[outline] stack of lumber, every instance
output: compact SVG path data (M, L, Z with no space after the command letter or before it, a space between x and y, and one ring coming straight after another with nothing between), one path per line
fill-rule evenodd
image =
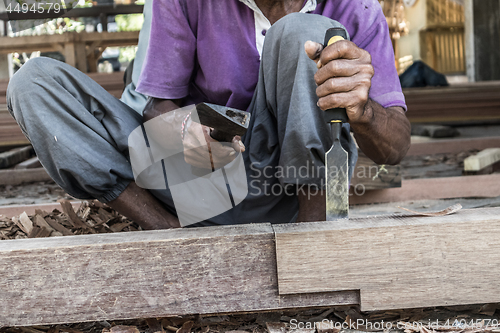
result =
M0 80L0 147L5 146L14 146L28 144L29 142L23 134L15 121L8 112L6 104L6 93L8 82L8 80ZM106 90L115 97L120 98L124 87L123 78L123 72L115 72L113 73L89 73L88 75Z
M446 87L407 88L403 90L408 108L407 116L412 123L440 123L444 124L498 122L500 121L500 81L489 81L455 85Z

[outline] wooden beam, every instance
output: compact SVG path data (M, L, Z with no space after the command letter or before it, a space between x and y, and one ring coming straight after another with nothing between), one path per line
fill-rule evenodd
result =
M34 168L36 169L14 170L16 169L0 170L0 185L19 185L25 183L29 183L45 181L50 181L52 180L44 168Z
M456 177L434 178L403 180L401 188L396 188L368 191L355 193L351 190L350 201L350 205L395 202L418 200L449 199L456 198L479 197L495 197L500 196L500 174L494 174L490 175L466 176Z
M87 236L71 236L37 239L0 241L0 304L10 304L0 311L0 326L20 326L120 319L162 317L180 315L240 312L354 304L360 302L357 291L349 291L295 295L278 295L274 232L271 224L253 224L248 225L91 235Z
M8 20L47 19L63 17L68 17L72 18L79 17L98 17L102 13L106 15L131 14L137 13L139 14L143 13L143 5L101 5L83 8L62 8L60 12L46 11L42 13L35 12L17 12L13 11L9 13L5 12L0 12L0 20L8 21Z
M8 168L26 160L30 158L34 152L31 145L25 147L12 149L12 150L0 153L0 169Z
M86 48L84 43L82 42L77 42L79 43L75 43L75 47L76 67L77 69L85 73L87 73L88 72L87 63Z
M37 156L35 156L27 160L16 165L16 166L13 168L18 170L21 169L28 169L41 168L42 166Z
M472 156L467 157L464 161L464 171L469 172L476 172L481 170L500 161L500 148L490 148L483 150L477 154Z
M64 44L64 52L63 54L65 58L65 62L71 66L76 67L75 45L75 43L71 42L70 42Z
M496 136L494 137L460 139L440 140L434 140L429 142L412 144L406 156L425 155L430 155L448 153L456 153L474 150L482 150L488 148L500 148L500 136Z
M14 205L0 206L0 217L11 217L18 216L25 212L29 215L35 215L37 210L42 210L47 212L51 212L55 209L61 210L61 203L43 203L45 204L21 205ZM80 201L70 201L76 211L79 208L82 202Z
M407 116L412 123L431 123L448 124L498 122L500 121L500 114L498 111L500 107L500 94L497 93L500 86L500 81L490 81L488 82L472 83L456 85L445 87L408 88L403 90L408 108Z
M123 32L104 32L100 33L96 32L88 33L84 32L78 33L68 33L52 35L47 35L42 39L37 36L5 37L0 37L0 54L18 52L47 51L51 50L56 51L60 51L60 46L56 45L65 45L69 43L76 43L81 42L90 45L98 41L103 47L114 46L118 46L137 45L138 41L139 31L125 31Z
M500 302L500 286L496 283L500 270L500 208L463 210L453 215L441 217L385 217L326 222L280 225L275 226L279 293L292 294L354 290L360 289L361 311L367 311Z

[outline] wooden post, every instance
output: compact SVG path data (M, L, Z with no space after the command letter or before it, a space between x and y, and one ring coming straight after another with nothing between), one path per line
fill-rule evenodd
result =
M64 45L64 52L65 62L70 65L74 67L76 67L75 47L75 46L74 42L69 42Z
M88 71L87 64L86 47L84 42L76 42L75 45L76 66L76 68L85 73L89 72Z
M105 32L109 31L108 30L108 19L106 14L105 13L101 13L99 17L100 17L100 22L102 27L102 31Z

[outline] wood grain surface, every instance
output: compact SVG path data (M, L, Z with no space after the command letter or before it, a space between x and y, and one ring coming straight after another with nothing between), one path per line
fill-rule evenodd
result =
M349 290L360 290L361 310L366 311L500 302L500 288L496 282L500 271L500 207L459 211L453 215L437 217L384 217L346 220L334 222L305 223L274 226L276 237L278 280L280 294L310 293Z
M407 156L422 155L430 155L448 153L458 153L471 150L482 150L488 148L500 148L500 136L494 136L492 137L473 138L461 139L445 139L433 140L429 142L419 143L413 143L408 151Z
M44 168L35 168L33 169L19 169L21 170L12 169L0 170L0 185L19 185L25 183L29 183L46 181L50 181L52 180Z
M371 190L363 192L359 192L359 195L351 191L349 201L350 205L409 201L418 200L448 199L457 198L469 198L474 197L483 198L500 196L500 174L485 175L435 178L423 179L419 179L403 180L401 188L394 188L375 190Z
M343 304L358 304L360 295L356 292L335 292L282 296L278 295L274 233L270 224L215 227L206 228L58 237L43 239L0 241L0 304L4 305L0 314L0 326L20 326L134 318L146 318L178 315L235 312L338 305Z
M464 171L479 171L483 169L500 161L500 148L490 148L483 150L477 154L469 157L464 160Z

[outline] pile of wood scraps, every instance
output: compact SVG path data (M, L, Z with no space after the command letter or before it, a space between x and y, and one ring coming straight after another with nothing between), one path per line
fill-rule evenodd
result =
M425 333L498 333L500 329L498 324L500 304L483 304L485 305L381 311L362 314L357 307L343 306L324 308L239 314L226 314L190 316L176 316L164 318L152 318L133 320L105 321L58 325L42 325L31 327L20 327L0 328L0 333L183 333L324 333L346 333L369 332Z
M60 200L61 211L55 210L48 212L41 210L36 210L34 215L29 216L25 212L18 216L10 218L0 216L0 239L4 240L9 239L40 238L47 237L75 235L118 232L125 231L135 231L142 230L138 225L122 216L107 206L96 201L86 201L82 202L79 208L75 211L71 203L66 200Z

